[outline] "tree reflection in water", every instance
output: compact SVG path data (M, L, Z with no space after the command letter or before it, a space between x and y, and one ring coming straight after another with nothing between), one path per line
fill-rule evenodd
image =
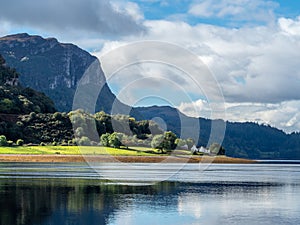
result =
M53 224L57 225L64 224L68 225L75 224L86 224L90 225L97 224L107 224L108 217L121 207L127 207L124 205L120 206L120 195L124 195L133 193L140 194L154 195L159 192L164 193L170 193L176 185L168 182L159 184L155 186L142 186L138 187L132 186L124 186L102 183L104 182L89 180L67 179L34 180L28 179L2 179L0 182L0 224L11 225Z

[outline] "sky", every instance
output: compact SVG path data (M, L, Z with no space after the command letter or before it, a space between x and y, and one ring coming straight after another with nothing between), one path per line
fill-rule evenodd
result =
M300 1L294 0L164 0L121 0L53 0L49 1L29 0L25 1L17 0L7 2L0 0L0 36L22 32L40 35L44 37L55 37L62 42L73 43L99 57L104 69L109 67L109 63L126 58L127 65L114 72L113 76L108 76L107 80L114 93L125 103L136 106L151 105L171 105L186 114L192 116L243 122L250 121L269 124L288 132L300 131ZM197 59L210 73L206 75L196 70ZM133 43L144 43L137 49L125 51L123 47L128 45L135 47ZM151 42L158 42L158 49L150 49ZM142 61L150 55L158 57L152 60ZM112 51L119 53L118 57Z

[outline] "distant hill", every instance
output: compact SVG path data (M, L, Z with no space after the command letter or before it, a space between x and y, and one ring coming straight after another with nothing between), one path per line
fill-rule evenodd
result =
M226 126L226 130L223 143L221 144L225 147L227 156L257 159L300 159L300 133L287 134L281 130L267 125L260 125L256 123L248 122L244 123L236 122L227 122L220 120L215 120L213 121L209 119L188 117L176 109L168 106L154 106L150 107L142 107L133 109L133 113L139 120L144 119L149 120L155 117L159 117L167 124L167 129L172 131L179 136L182 129L185 131L184 138L188 137L192 137L198 132L194 132L193 128L198 122L200 125L199 137L194 137L199 139L198 145L206 146L210 136L212 122L214 122L216 126ZM186 125L189 129L182 128L182 124ZM138 115L134 113L138 111Z
M30 87L46 93L54 102L59 111L71 111L73 102L73 97L79 81L86 70L96 59L87 52L71 44L63 44L52 38L45 39L39 36L31 36L27 34L17 34L0 38L0 52L7 61L8 65L17 69L20 74L20 83L25 87ZM238 123L226 122L226 131L223 145L228 156L261 159L300 159L300 133L287 134L282 131L272 127L253 123ZM200 135L198 144L206 147L211 130L212 121L208 119L188 117L172 107L162 107L155 106L151 107L145 107L133 108L130 113L139 120L145 119L148 120L159 116L166 123L167 129L172 131L179 135L181 130L184 129L184 138L188 137L199 138L193 136L199 132L195 130L195 124L200 123ZM103 110L109 114L114 101L120 110L119 112L126 111L131 108L118 101L107 85L105 79L103 72L100 67L98 76L104 87L98 98L96 110ZM213 122L220 126L224 126L225 121L218 120ZM182 122L187 127L182 127Z

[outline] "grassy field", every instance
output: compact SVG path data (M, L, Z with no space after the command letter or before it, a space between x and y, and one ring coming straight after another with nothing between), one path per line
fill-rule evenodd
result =
M125 148L117 149L108 147L96 146L79 146L81 147L75 146L22 146L18 147L0 147L0 154L49 154L74 155L108 155L141 156L146 156L157 155L157 151L150 148L137 147L126 149Z
M175 150L170 158L168 154L161 154L152 148L134 147L127 149L123 148L119 149L97 146L84 146L79 147L75 146L24 146L20 147L0 147L0 162L86 162L88 156L88 161L103 162L110 162L115 157L117 161L132 163L136 162L143 163L159 163L167 158L171 159L171 162L178 163L212 163L255 163L251 160L232 158L224 156L219 156L215 157L211 156L192 156L189 151L179 150Z

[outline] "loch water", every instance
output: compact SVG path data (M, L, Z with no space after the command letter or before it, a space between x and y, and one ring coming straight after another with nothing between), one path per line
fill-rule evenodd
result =
M117 163L111 164L90 165L85 163L0 163L0 224L7 225L12 224L25 225L58 225L62 224L71 225L79 224L96 225L149 225L162 224L166 225L231 224L271 224L300 224L300 165L296 163L292 164L270 163L254 164L212 164L208 165L190 164L183 165L177 164L156 165L142 164L126 165Z

